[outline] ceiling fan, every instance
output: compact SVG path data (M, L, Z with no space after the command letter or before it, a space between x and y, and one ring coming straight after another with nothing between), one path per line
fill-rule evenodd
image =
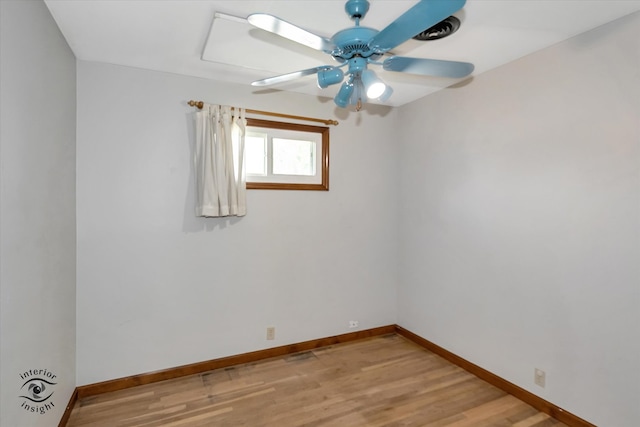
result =
M390 54L390 50L430 27L444 20L463 7L467 0L422 0L405 12L381 31L371 28L360 26L360 20L364 18L369 8L369 0L347 0L344 8L356 25L339 31L330 38L319 36L272 15L261 13L254 13L247 17L248 22L254 26L330 55L339 65L325 65L253 81L252 86L267 86L293 80L305 76L316 74L319 88L323 88L343 82L333 101L340 107L356 104L356 110L360 110L363 102L374 99L386 102L393 90L367 68L369 64L382 66L383 70L431 76L459 78L469 75L475 69L471 63L396 56L390 56L382 61L382 57Z

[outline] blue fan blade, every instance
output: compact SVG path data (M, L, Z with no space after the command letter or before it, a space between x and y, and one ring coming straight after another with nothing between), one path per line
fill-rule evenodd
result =
M320 71L327 70L335 67L327 66L320 66L312 68L271 77L260 80L255 81L250 84L253 86L268 86L297 79L309 75L316 74Z
M368 43L369 47L378 53L383 53L390 50L423 31L442 21L463 7L467 0L422 0L403 14L373 37Z
M316 50L318 50L330 53L336 47L331 41L323 37L319 36L272 15L261 13L256 13L248 16L247 21L253 26L278 35Z
M394 56L388 59L383 62L383 69L389 71L404 72L414 74L442 77L459 78L464 77L472 73L474 69L474 65L470 63L441 60L414 58Z

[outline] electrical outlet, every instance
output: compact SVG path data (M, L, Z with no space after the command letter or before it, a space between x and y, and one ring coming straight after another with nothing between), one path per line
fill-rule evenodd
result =
M534 374L534 380L535 384L543 388L545 387L546 381L546 372L536 368Z
M358 328L359 326L359 322L356 320L351 320L349 323L349 328Z
M269 340L274 340L275 338L275 327L271 326L273 327L267 327L266 335L266 339Z

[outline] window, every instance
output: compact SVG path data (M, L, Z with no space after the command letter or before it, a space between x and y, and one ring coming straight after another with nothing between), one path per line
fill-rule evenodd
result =
M247 189L321 190L328 192L329 145L329 128L325 127L251 119L247 119L247 128L245 138L245 148Z

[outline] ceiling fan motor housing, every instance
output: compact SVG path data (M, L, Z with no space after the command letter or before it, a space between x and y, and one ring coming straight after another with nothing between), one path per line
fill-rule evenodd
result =
M356 26L339 31L330 39L337 47L330 54L336 58L347 60L357 55L367 58L377 53L369 47L368 43L371 38L379 32L378 30L366 27Z

